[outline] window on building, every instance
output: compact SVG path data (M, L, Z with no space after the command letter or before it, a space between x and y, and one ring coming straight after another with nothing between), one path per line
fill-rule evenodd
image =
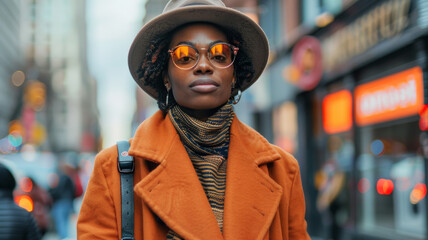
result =
M426 233L426 194L424 158L428 152L428 139L427 134L419 130L418 120L402 120L391 123L383 123L364 127L359 129L359 149L356 164L357 174L356 178L357 194L357 227L366 233L374 235L391 236L391 239L408 239L408 237L415 237L423 239Z

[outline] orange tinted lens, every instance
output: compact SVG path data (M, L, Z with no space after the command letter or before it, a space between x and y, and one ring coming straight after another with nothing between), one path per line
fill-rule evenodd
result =
M225 48L225 45L227 48L227 45L221 44L217 44L211 47L211 53L212 55L223 54L223 52Z
M180 67L185 68L192 67L197 61L197 54L196 50L189 46L181 45L183 46L180 46L176 47L172 54L172 58L175 64Z
M233 62L234 58L231 47L230 48L227 44L221 43L214 45L210 48L209 52L210 56L210 61L216 66L221 67L225 67L229 65Z

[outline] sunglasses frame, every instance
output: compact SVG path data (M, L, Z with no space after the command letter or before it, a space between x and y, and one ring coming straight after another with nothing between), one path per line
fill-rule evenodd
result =
M188 70L192 69L199 63L200 57L200 50L204 50L205 51L207 52L207 58L211 65L216 68L223 69L230 67L234 62L236 58L239 48L228 43L224 42L218 42L211 45L207 48L202 48L199 50L195 47L189 44L181 44L174 47L168 50L169 53L172 61L175 66L180 69L184 70ZM233 59L230 64L224 67L220 67L216 66L213 64L208 56L209 52L208 50L217 45L222 44L226 45L231 48L232 51L234 55ZM197 55L197 60L194 65L190 66L192 67L185 68L178 66L172 58L173 58L173 54L176 49L181 46L187 46L192 48L196 51Z

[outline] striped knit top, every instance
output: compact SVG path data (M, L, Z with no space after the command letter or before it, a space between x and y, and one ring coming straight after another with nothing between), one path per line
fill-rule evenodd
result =
M169 112L169 116L178 133L185 148L192 162L198 177L206 194L221 231L223 226L223 217L224 201L226 185L226 174L227 158L230 136L230 126L234 116L232 103L228 103L222 107L213 115L204 122L194 118L183 112L178 105L174 106ZM180 239L178 235L171 230L168 234L167 239Z

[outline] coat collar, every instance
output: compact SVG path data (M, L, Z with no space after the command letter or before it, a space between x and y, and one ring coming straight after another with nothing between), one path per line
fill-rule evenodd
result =
M267 171L263 171L259 166L277 160L281 157L274 148L259 134L242 123L235 117L231 126L231 134L228 159L223 224L223 234L221 233L204 191L201 185L191 162L170 119L159 111L152 117L146 120L137 130L129 151L130 155L160 164L155 169L134 186L135 193L140 196L156 215L162 219L169 227L185 239L235 239L242 238L244 233L246 239L262 239L266 234L278 207L282 193L282 187L269 177Z

